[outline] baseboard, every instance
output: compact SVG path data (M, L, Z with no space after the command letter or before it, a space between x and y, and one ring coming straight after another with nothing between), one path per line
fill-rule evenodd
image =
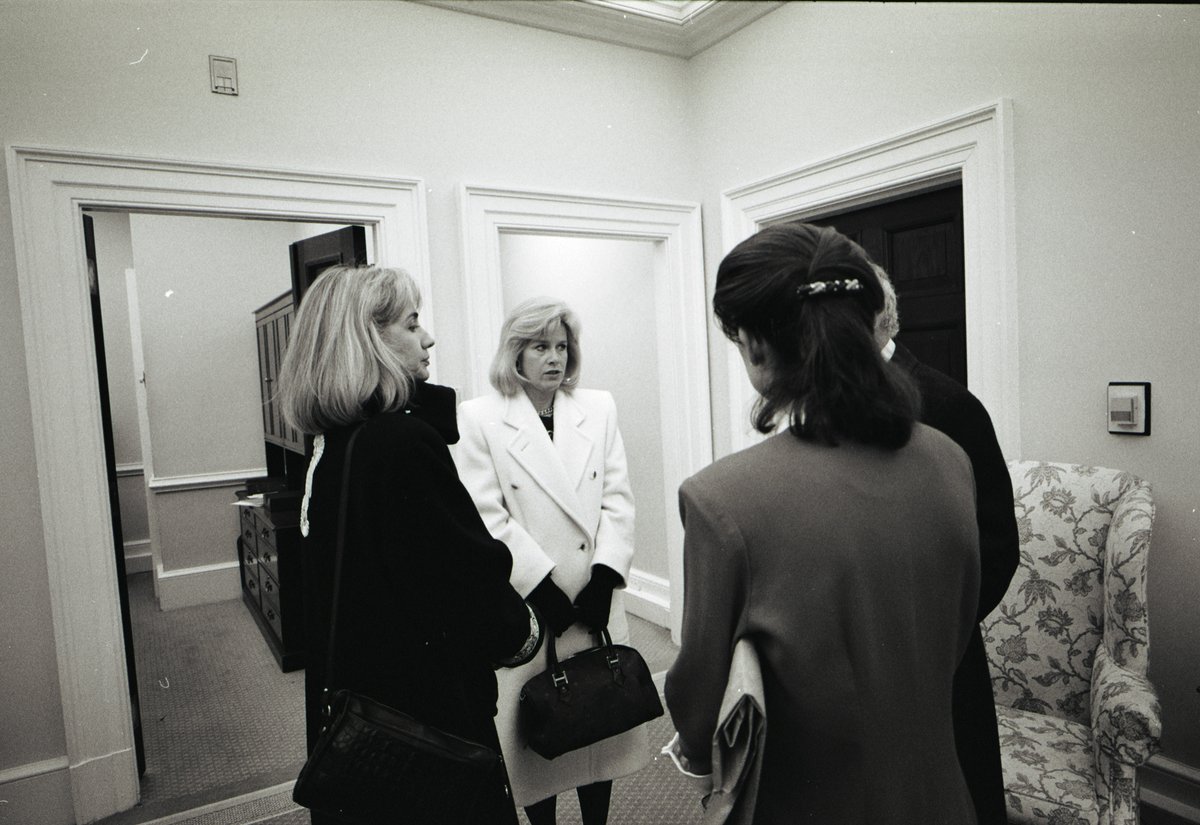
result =
M70 775L67 757L54 759L20 766L0 772L0 822L27 825L74 825L75 817L73 808Z
M160 609L169 610L239 598L241 591L238 561L232 561L169 571L164 571L160 563L157 567L158 600Z
M1139 769L1140 799L1147 804L1193 823L1200 823L1200 769L1157 754Z
M153 571L154 566L151 548L151 543L149 539L124 541L124 555L126 575L149 572Z
M630 572L624 595L625 607L628 612L661 627L669 627L670 609L670 587L669 580L647 572L634 569Z

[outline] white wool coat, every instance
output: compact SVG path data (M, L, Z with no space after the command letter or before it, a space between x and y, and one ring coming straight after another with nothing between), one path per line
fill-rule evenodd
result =
M508 545L513 557L511 583L525 597L548 575L573 600L589 580L592 564L606 564L627 581L634 551L634 505L613 397L603 390L558 390L554 405L554 437L552 441L524 392L509 398L495 393L465 402L459 408L460 441L454 452L460 475L491 534ZM650 762L649 746L645 726L551 760L544 759L528 748L516 730L518 696L523 683L547 668L546 656L541 654L525 666L497 671L499 694L496 722L516 804L525 806L578 786L628 775ZM555 642L560 659L596 644L586 629L576 623ZM628 642L628 625L621 588L613 592L608 629L614 643Z

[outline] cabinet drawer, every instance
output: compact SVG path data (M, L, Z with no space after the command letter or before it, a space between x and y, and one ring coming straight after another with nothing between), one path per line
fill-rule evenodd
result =
M281 614L279 604L278 586L269 575L264 573L261 578L263 590L262 595L261 613L267 621L277 638L283 639L283 632Z
M256 606L260 605L261 597L260 575L258 565L247 562L243 567L243 583L244 589L251 602Z
M240 527L246 564L250 564L258 558L257 537L258 532L252 508L241 507Z
M277 583L280 577L277 550L270 544L263 542L259 546L259 564Z

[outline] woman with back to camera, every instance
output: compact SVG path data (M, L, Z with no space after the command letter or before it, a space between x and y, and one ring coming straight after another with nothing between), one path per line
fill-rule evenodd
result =
M503 324L500 344L488 375L497 392L461 404L459 416L463 436L456 455L461 475L491 533L509 547L513 557L512 583L542 615L559 640L555 643L560 660L596 643L591 633L607 627L615 644L628 641L628 626L620 590L629 574L634 548L634 507L613 398L609 392L577 388L581 366L580 325L574 313L562 301L536 297L514 308ZM554 825L557 793L576 787L584 825L603 825L606 821L613 779L635 772L650 760L644 726L547 761L526 746L517 732L518 697L522 684L548 667L543 655L527 665L500 673L498 727L516 804L523 805L532 825Z
M737 346L759 398L753 422L767 434L782 417L787 428L760 443L718 461L685 481L679 495L685 530L685 597L681 653L667 675L666 696L685 766L697 774L709 773L712 742L733 648L742 637L753 642L761 663L767 724L761 774L752 821L758 825L804 822L965 825L976 817L957 759L951 717L951 683L975 620L979 572L973 477L966 454L945 435L914 421L919 398L906 376L881 358L872 329L884 296L865 251L835 230L795 223L768 227L735 247L719 266L713 304L717 321Z
M398 269L336 266L319 275L303 298L280 374L282 405L289 424L315 436L302 513L307 650L306 697L308 744L310 751L320 731L343 470L348 443L357 429L351 459L341 595L338 606L333 686L357 691L438 728L499 750L494 721L496 694L495 664L532 652L537 639L524 599L509 585L510 553L488 533L458 476L447 445L458 439L452 390L425 384L433 339L419 323L420 296L411 277ZM517 823L516 812L503 781L499 783L476 824ZM314 811L313 823L332 822ZM395 811L395 822L404 822L404 811Z

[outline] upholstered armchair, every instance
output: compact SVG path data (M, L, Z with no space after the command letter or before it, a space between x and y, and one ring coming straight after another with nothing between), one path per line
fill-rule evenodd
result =
M1138 787L1136 769L1158 749L1161 728L1159 703L1147 676L1149 637L1146 598L1147 566L1154 512L1150 486L1129 472L1045 462L1009 462L1020 537L1020 565L1003 601L983 622L982 629L992 673L1010 823L1051 823L1055 825L1138 823Z

